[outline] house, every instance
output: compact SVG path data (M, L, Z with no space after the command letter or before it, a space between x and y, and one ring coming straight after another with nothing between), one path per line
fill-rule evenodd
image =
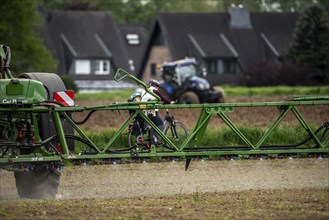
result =
M128 24L124 25L117 25L118 33L121 40L122 40L128 55L130 68L130 71L136 74L138 72L135 72L141 69L143 55L144 55L149 36L150 31L148 27L144 25L131 24Z
M158 15L152 28L141 68L138 72L141 79L146 81L152 78L162 79L156 70L156 65L160 64L164 62L182 59L186 57L195 57L199 64L207 69L207 78L213 85L228 84L240 84L243 78L243 71L255 62L264 61L269 61L282 62L285 55L299 15L298 13L261 13L249 12L247 8L236 7L230 9L228 13L162 13Z
M46 45L54 55L59 62L58 71L59 75L64 74L68 74L77 84L80 90L109 89L124 88L136 87L132 82L115 82L113 79L115 73L118 68L122 68L128 71L134 71L131 59L126 50L124 39L122 39L118 29L112 18L111 14L106 12L86 11L55 11L48 14L46 20L46 24L42 32L42 37Z

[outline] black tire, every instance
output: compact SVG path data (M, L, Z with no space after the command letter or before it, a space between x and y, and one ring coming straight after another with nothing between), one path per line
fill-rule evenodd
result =
M60 91L65 91L66 87L61 79L57 74L51 73L24 73L19 76L19 78L23 78L35 80L40 81L44 86L47 96L48 100L53 100L53 93ZM57 134L55 126L53 120L52 115L45 113L40 115L40 136L43 140L53 135ZM74 129L63 117L62 120L63 129L65 134L74 135ZM70 151L74 151L74 139L66 139ZM49 145L57 146L59 142L53 141L49 143Z
M64 91L67 89L66 88L63 82L59 76L57 74L53 73L24 73L20 75L19 78L23 78L35 80L40 81L44 86L47 93L47 96L48 100L53 100L53 93L59 91Z
M14 172L14 176L15 178L17 191L20 198L30 198L31 190L30 190L33 185L34 178L33 175L32 171L20 172L21 171L16 171Z
M199 98L198 98L197 94L191 91L188 91L186 92L181 95L180 94L179 100L178 98L179 103L184 104L199 104L200 102Z
M188 131L186 127L180 122L176 120L175 123L175 127L174 127L170 125L166 125L164 129L164 134L171 142L177 146L179 146L187 139L188 135ZM174 149L167 144L165 144L165 148L166 147L170 149Z
M222 95L221 97L219 97L218 103L225 103L225 99Z
M218 87L213 90L217 91L220 95L218 99L219 100L215 100L219 103L224 103L225 101L225 95L224 90L220 87Z
M47 164L42 164L37 167L35 171L15 171L14 174L16 182L16 186L18 194L20 198L37 199L54 199L58 191L60 181L60 177L61 173L57 169L50 165L49 167Z

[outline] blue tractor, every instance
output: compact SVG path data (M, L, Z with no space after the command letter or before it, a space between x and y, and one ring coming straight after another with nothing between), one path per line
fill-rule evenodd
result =
M207 103L220 103L224 102L224 91L220 88L216 88L211 87L208 81L204 77L207 71L203 70L199 72L202 74L198 74L198 70L196 60L193 58L187 58L185 59L171 62L167 62L161 65L161 71L163 79L164 80L161 84L161 88L164 93L173 100L177 100L178 103L190 104Z

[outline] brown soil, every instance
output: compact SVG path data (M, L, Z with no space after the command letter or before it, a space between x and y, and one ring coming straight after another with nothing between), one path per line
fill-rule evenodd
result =
M183 162L150 163L131 164L65 167L62 171L62 175L57 200L20 200L17 194L13 172L0 171L0 219L329 219L329 158L305 158L301 159L198 161L192 161L189 170L185 171ZM231 120L242 124L255 125L263 127L273 122L280 112L275 108L264 107L255 109L247 108L236 109L228 116ZM116 112L100 111L93 115L85 129L96 131L119 127L127 117L127 112ZM317 124L322 124L329 114L328 106L299 108L308 121ZM192 129L196 122L198 115L198 110L172 110L177 118ZM257 97L252 99L235 97L226 101L231 102L279 101L280 97ZM225 125L215 117L210 124L211 128ZM81 105L109 104L104 102L94 101L92 102L80 102ZM289 115L284 122L288 124L298 123ZM84 112L74 118L82 120Z
M329 219L329 158L314 158L312 159L239 160L227 161L192 161L189 171L184 171L184 163L180 162L152 163L65 167L62 171L61 182L56 200L19 200L16 192L13 173L5 171L0 171L0 219L134 219L276 219Z

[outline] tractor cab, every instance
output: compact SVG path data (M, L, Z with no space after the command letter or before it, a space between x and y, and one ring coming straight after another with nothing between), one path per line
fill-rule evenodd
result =
M184 82L193 77L197 77L197 68L195 59L187 59L185 60L180 60L175 62L167 63L166 63L162 65L163 72L163 77L165 81L169 82L171 81L176 83L177 85L182 86Z

